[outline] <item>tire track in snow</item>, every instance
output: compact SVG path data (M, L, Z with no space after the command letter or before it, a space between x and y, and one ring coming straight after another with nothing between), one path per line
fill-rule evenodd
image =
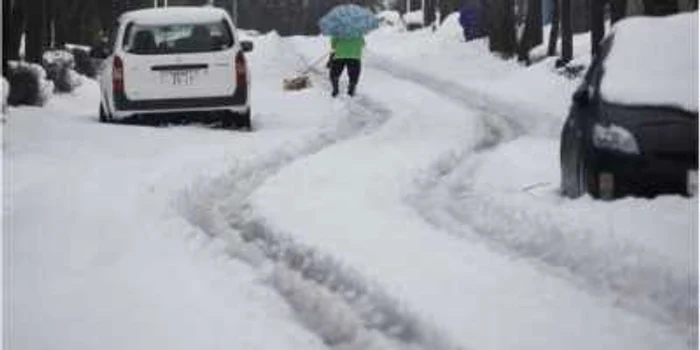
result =
M183 216L223 245L227 255L258 267L267 283L285 298L305 326L319 336L330 347L340 350L401 349L431 350L454 349L430 326L416 318L398 302L352 268L345 266L322 252L294 241L292 237L281 234L263 222L249 220L250 214L247 199L267 179L289 164L350 138L375 130L391 117L388 109L368 97L358 96L346 102L347 113L335 127L325 130L301 147L283 150L263 160L254 160L239 166L220 178L184 192L179 202ZM317 80L325 80L319 70L311 70Z
M656 257L644 255L644 248L629 243L610 246L593 245L585 228L562 229L567 226L567 218L558 218L551 212L542 213L534 209L524 213L498 203L494 198L475 190L469 180L462 178L451 178L459 166L466 163L470 169L466 176L471 179L483 159L498 146L525 135L549 136L547 132L554 129L552 125L542 125L542 117L537 110L491 97L487 94L449 81L445 81L377 55L370 55L369 64L394 76L420 84L468 108L480 111L481 122L487 132L476 144L474 148L456 155L450 154L435 162L431 170L416 179L416 191L406 199L416 212L433 225L461 238L480 239L496 250L527 259L549 273L566 279L592 294L608 299L612 303L671 327L688 335L689 343L697 345L698 303L696 278L666 268L654 262ZM492 222L494 217L502 218L497 224ZM571 234L580 239L570 239ZM452 183L460 183L459 189ZM522 235L524 230L531 234ZM529 240L523 237L539 238ZM550 121L557 118L545 118Z

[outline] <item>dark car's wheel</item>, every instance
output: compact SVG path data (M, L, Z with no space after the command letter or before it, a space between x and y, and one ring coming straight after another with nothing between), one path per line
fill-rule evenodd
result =
M587 157L584 147L580 146L576 159L575 178L573 185L572 197L579 197L587 193L596 198L599 196L598 181L597 182L596 172L593 168L592 162Z

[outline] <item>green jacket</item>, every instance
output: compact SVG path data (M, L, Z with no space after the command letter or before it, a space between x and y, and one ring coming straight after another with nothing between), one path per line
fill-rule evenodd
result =
M334 59L361 59L365 41L363 37L351 38L345 38L331 37L331 46L334 53Z

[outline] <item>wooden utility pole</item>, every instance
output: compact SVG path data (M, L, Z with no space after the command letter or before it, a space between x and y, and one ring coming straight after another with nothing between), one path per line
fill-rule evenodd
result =
M561 0L561 10L560 17L561 15L562 43L562 54L561 58L558 63L559 67L568 64L572 60L573 52L573 34L572 21L571 0Z
M605 33L604 20L604 5L603 1L595 0L590 2L591 24L591 53L593 57L598 53L599 49L599 45L603 38Z
M627 0L610 0L610 12L611 22L614 23L625 17L625 13L627 6Z
M45 19L45 0L32 0L27 9L27 24L25 50L25 59L30 62L41 63L44 45Z
M551 24L549 40L548 45L547 56L556 56L556 50L557 44L559 37L560 22L559 7L559 0L554 0L552 3L551 13L552 11L551 20Z
M423 0L424 7L423 10L423 21L425 25L430 25L434 23L436 19L436 0Z
M529 63L529 51L533 48L542 43L543 32L542 28L543 24L542 15L542 0L527 0L525 26L522 37L518 45L518 61Z
M494 0L489 3L488 12L489 26L488 30L489 36L489 51L496 52L507 58L513 56L516 52L516 43L514 5L512 0Z

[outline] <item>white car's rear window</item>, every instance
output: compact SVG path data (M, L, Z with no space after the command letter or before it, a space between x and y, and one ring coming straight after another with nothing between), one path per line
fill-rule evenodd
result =
M234 44L231 31L226 21L210 23L168 24L149 25L133 24L127 25L123 43L125 52L140 55L160 55L219 51L228 49Z

